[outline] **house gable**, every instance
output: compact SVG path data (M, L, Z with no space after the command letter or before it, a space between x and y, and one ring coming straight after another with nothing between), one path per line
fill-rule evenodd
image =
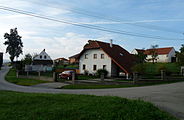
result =
M94 74L96 73L98 69L103 69L104 65L106 67L105 69L111 73L111 61L112 61L110 57L108 57L104 51L100 49L89 49L82 52L84 53L80 56L79 67L80 65L79 69L80 67L80 72L83 73L87 70L90 73ZM85 70L83 67L85 64ZM94 69L94 66L96 66L96 69ZM102 56L103 54L103 58ZM94 57L95 55L95 59Z
M112 44L112 48L109 43L102 42L98 41L94 41L90 40L88 41L89 43L85 45L83 50L82 51L79 55L79 59L80 57L86 50L93 49L100 49L104 51L111 59L114 63L118 66L126 73L131 73L131 68L133 65L133 56L127 51L118 45Z
M41 53L34 58L34 60L43 60L41 61L48 60L52 60L50 56L45 52L45 48Z

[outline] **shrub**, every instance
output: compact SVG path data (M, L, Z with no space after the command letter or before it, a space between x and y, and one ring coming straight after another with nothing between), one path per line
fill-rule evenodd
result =
M98 69L96 73L96 74L99 78L103 73L106 78L108 74L108 71L104 69Z
M145 72L145 65L143 64L138 64L134 66L133 65L133 69L132 67L133 72L136 72L140 74L144 74Z
M166 75L171 75L172 72L169 70L165 64L162 64L158 66L158 72L162 72L160 71L162 70L166 72Z

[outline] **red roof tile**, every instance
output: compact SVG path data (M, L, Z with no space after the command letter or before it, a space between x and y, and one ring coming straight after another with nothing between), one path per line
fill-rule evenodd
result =
M131 73L131 68L133 65L133 56L127 51L118 45L114 44L113 45L111 48L109 43L107 43L99 41L94 41L90 40L88 41L89 43L85 45L83 51L80 53L79 58L82 55L85 50L92 49L101 49L111 58L114 63L118 66L126 73Z
M166 48L157 48L155 49L158 55L166 54L170 54L168 53L174 48L172 47L168 47ZM152 49L149 49L145 50L144 54L150 55L152 53L150 51L154 50Z
M69 61L65 58L58 58L54 60L58 60Z

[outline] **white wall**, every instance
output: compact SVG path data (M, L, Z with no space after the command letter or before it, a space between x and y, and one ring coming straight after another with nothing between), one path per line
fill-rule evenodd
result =
M34 58L34 60L52 60L48 54L44 51L42 51L39 55ZM45 57L46 55L46 59ZM43 57L40 57L41 56Z
M173 48L168 55L168 62L171 62L172 57L175 57L175 53L176 55L175 51L176 52L174 48Z
M103 65L106 65L106 69L109 73L110 76L111 74L111 58L106 55L108 54L104 53L101 49L92 49L85 51L81 56L79 61L79 65L80 73L83 74L84 72L83 68L83 64L87 65L86 66L86 70L90 73L93 74L97 72L93 70L93 65L97 65L97 70L99 69L103 69ZM95 54L97 54L97 59L94 59L93 56ZM85 59L85 54L88 54L88 59ZM104 59L101 59L101 54L104 54Z
M130 53L135 55L139 54L138 53L136 49L135 49Z
M175 49L173 48L169 53L169 54L158 55L157 58L157 62L171 62L172 57L175 57ZM151 57L151 55L147 55L147 58L145 59L150 59ZM151 62L153 61L149 61L147 62ZM155 60L155 62L156 62L156 61Z

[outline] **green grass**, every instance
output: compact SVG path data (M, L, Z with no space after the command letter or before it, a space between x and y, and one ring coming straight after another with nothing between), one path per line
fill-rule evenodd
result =
M46 83L49 81L38 80L34 79L22 78L16 78L16 73L15 69L10 69L10 70L6 76L5 75L5 79L9 82L20 85L29 86L38 84L42 83Z
M146 63L144 64L145 68L145 74L160 74L159 67L161 66L165 66L165 67L169 72L176 73L180 72L180 66L176 63L154 63L156 64L150 63Z
M0 120L177 120L176 118L167 113L162 111L150 103L139 100L130 100L118 97L102 96L77 95L55 94L44 94L22 93L14 92L0 91Z
M114 85L102 85L98 84L100 85L96 84L98 85L90 84L83 84L67 85L60 88L63 89L97 89L112 88L120 88L135 87L147 86L156 85L167 84L179 82L184 82L184 80L175 80L173 81L165 81L153 82L149 82L145 83L147 82L140 84L133 84L133 82L130 82L130 84L126 84Z
M73 68L74 69L78 69L80 67L77 65L59 65L55 68L60 69L65 69L63 68L68 69Z

